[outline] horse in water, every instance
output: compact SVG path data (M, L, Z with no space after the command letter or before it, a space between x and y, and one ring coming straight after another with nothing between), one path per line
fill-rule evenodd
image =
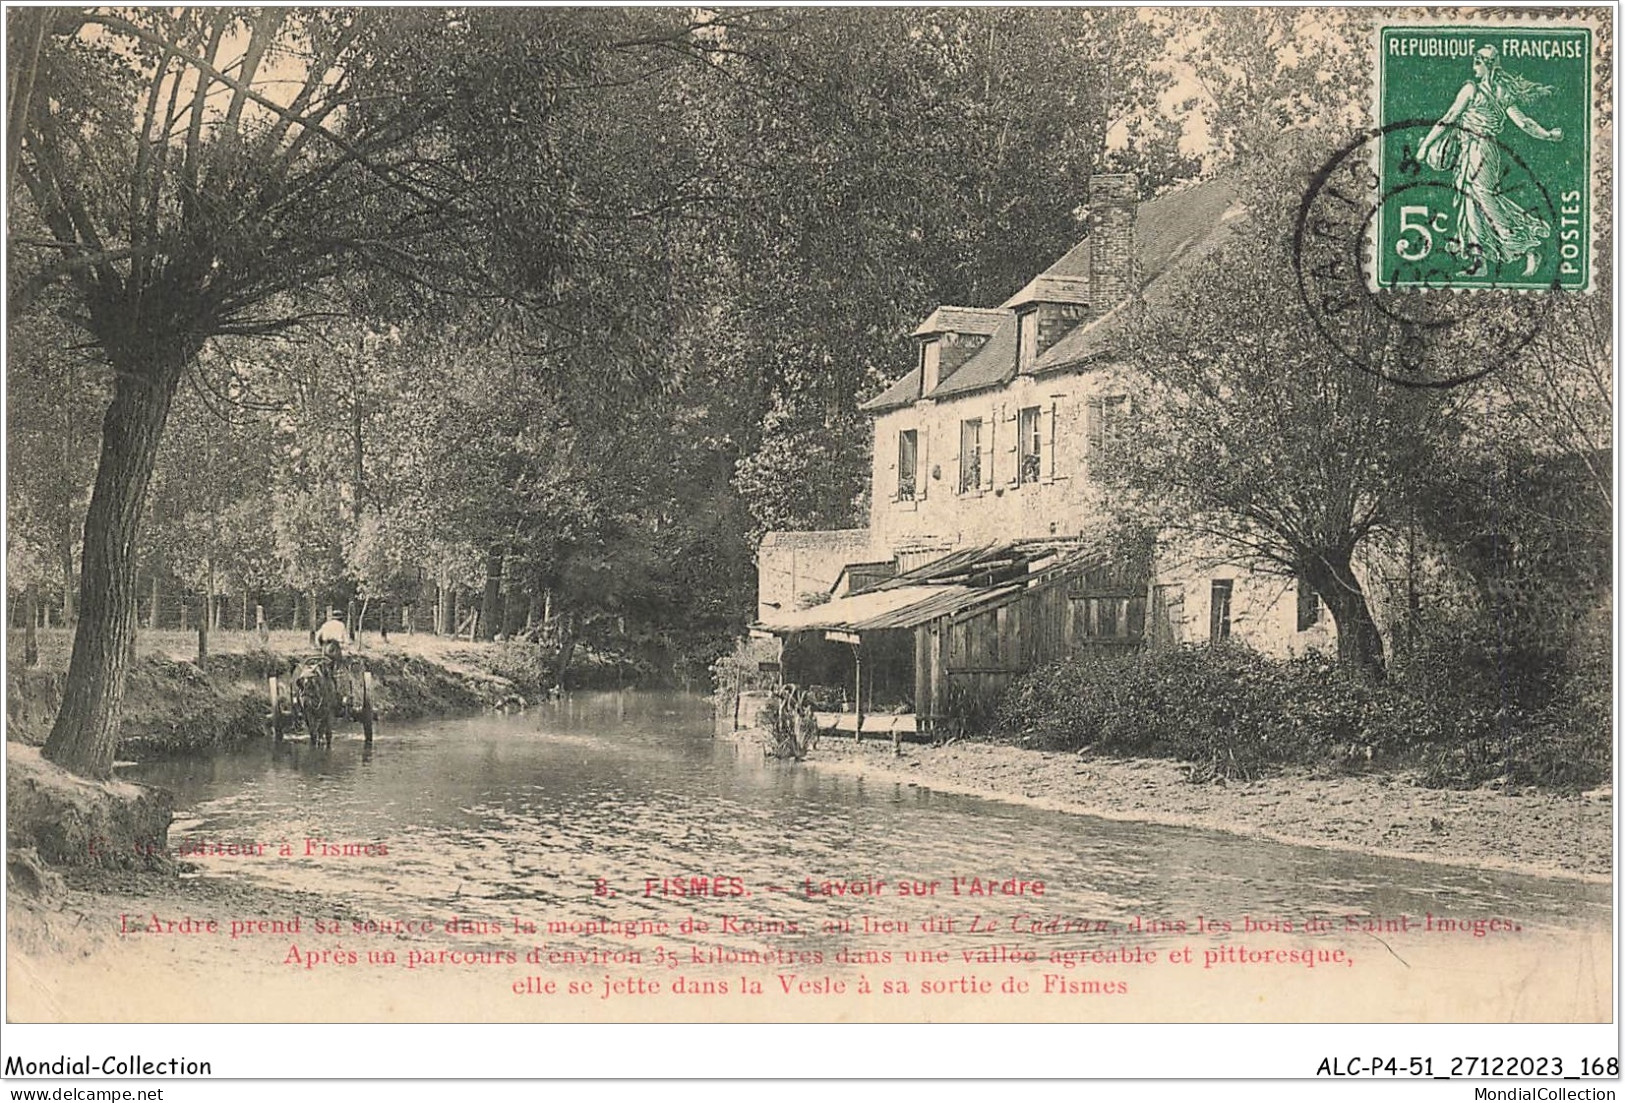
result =
M332 743L332 730L338 695L335 677L328 656L319 659L305 660L295 671L293 682L293 693L313 746L321 739L329 748Z

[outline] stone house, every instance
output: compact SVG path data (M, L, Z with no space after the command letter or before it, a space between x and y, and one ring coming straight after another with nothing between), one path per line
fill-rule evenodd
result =
M761 621L767 629L801 620L783 600L781 577L831 578L833 603L816 618L836 623L853 577L869 580L916 571L957 551L1036 541L1087 544L1112 527L1115 516L1109 493L1090 471L1108 449L1132 446L1135 384L1114 356L1117 322L1136 295L1152 301L1190 265L1226 238L1244 215L1232 186L1222 179L1191 185L1154 200L1138 202L1132 177L1096 174L1090 182L1088 236L997 307L941 306L914 331L915 362L909 371L863 405L874 425L870 528L832 533L769 534L760 549ZM1134 591L1144 594L1140 612L1114 626L1158 644L1237 638L1266 653L1282 655L1332 646L1330 620L1311 593L1291 579L1248 572L1203 548L1163 542Z

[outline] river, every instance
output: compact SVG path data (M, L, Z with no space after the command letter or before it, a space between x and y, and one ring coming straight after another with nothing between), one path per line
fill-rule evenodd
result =
M384 946L431 955L452 946L459 976L500 977L488 991L524 993L580 975L605 989L595 997L633 1018L649 993L638 977L748 993L751 981L831 986L779 994L801 1015L894 977L910 985L903 1000L861 1003L855 1017L976 1016L970 1003L1029 1017L1320 1018L1607 1018L1611 1000L1610 887L1291 846L1207 831L1097 820L765 760L756 747L713 738L710 706L693 696L631 692L577 695L521 713L382 727L372 749L342 734L330 750L294 744L135 767L128 776L173 790L179 811L170 838L203 877L322 898L342 938L312 938L315 916L303 915L299 938L261 938L272 965L290 942L360 951ZM522 958L511 969L499 958L505 947Z

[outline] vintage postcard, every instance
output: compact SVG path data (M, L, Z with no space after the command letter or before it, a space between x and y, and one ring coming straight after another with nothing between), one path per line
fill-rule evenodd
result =
M1127 7L8 8L6 1018L28 1041L5 1052L7 1077L221 1076L208 1051L108 1051L54 1041L59 1024L632 1023L1550 1024L1607 1029L1614 1002L1613 9ZM1262 1031L1249 1059L1272 1076L1616 1077L1615 1048L1447 1049L1286 1051ZM411 1049L358 1057L352 1072L393 1076L427 1058ZM277 1075L272 1052L253 1052L231 1074Z

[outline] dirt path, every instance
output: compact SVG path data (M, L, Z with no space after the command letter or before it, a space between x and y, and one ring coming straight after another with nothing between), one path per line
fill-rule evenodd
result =
M903 746L901 757L894 757L889 742L825 738L806 762L813 768L1110 819L1194 827L1353 852L1601 882L1611 880L1614 831L1611 787L1571 796L1532 789L1507 793L1487 788L1465 791L1427 789L1408 775L1317 776L1304 770L1250 783L1192 785L1186 778L1186 766L1169 760L1109 758L1025 750L1002 745L961 742L942 747Z

